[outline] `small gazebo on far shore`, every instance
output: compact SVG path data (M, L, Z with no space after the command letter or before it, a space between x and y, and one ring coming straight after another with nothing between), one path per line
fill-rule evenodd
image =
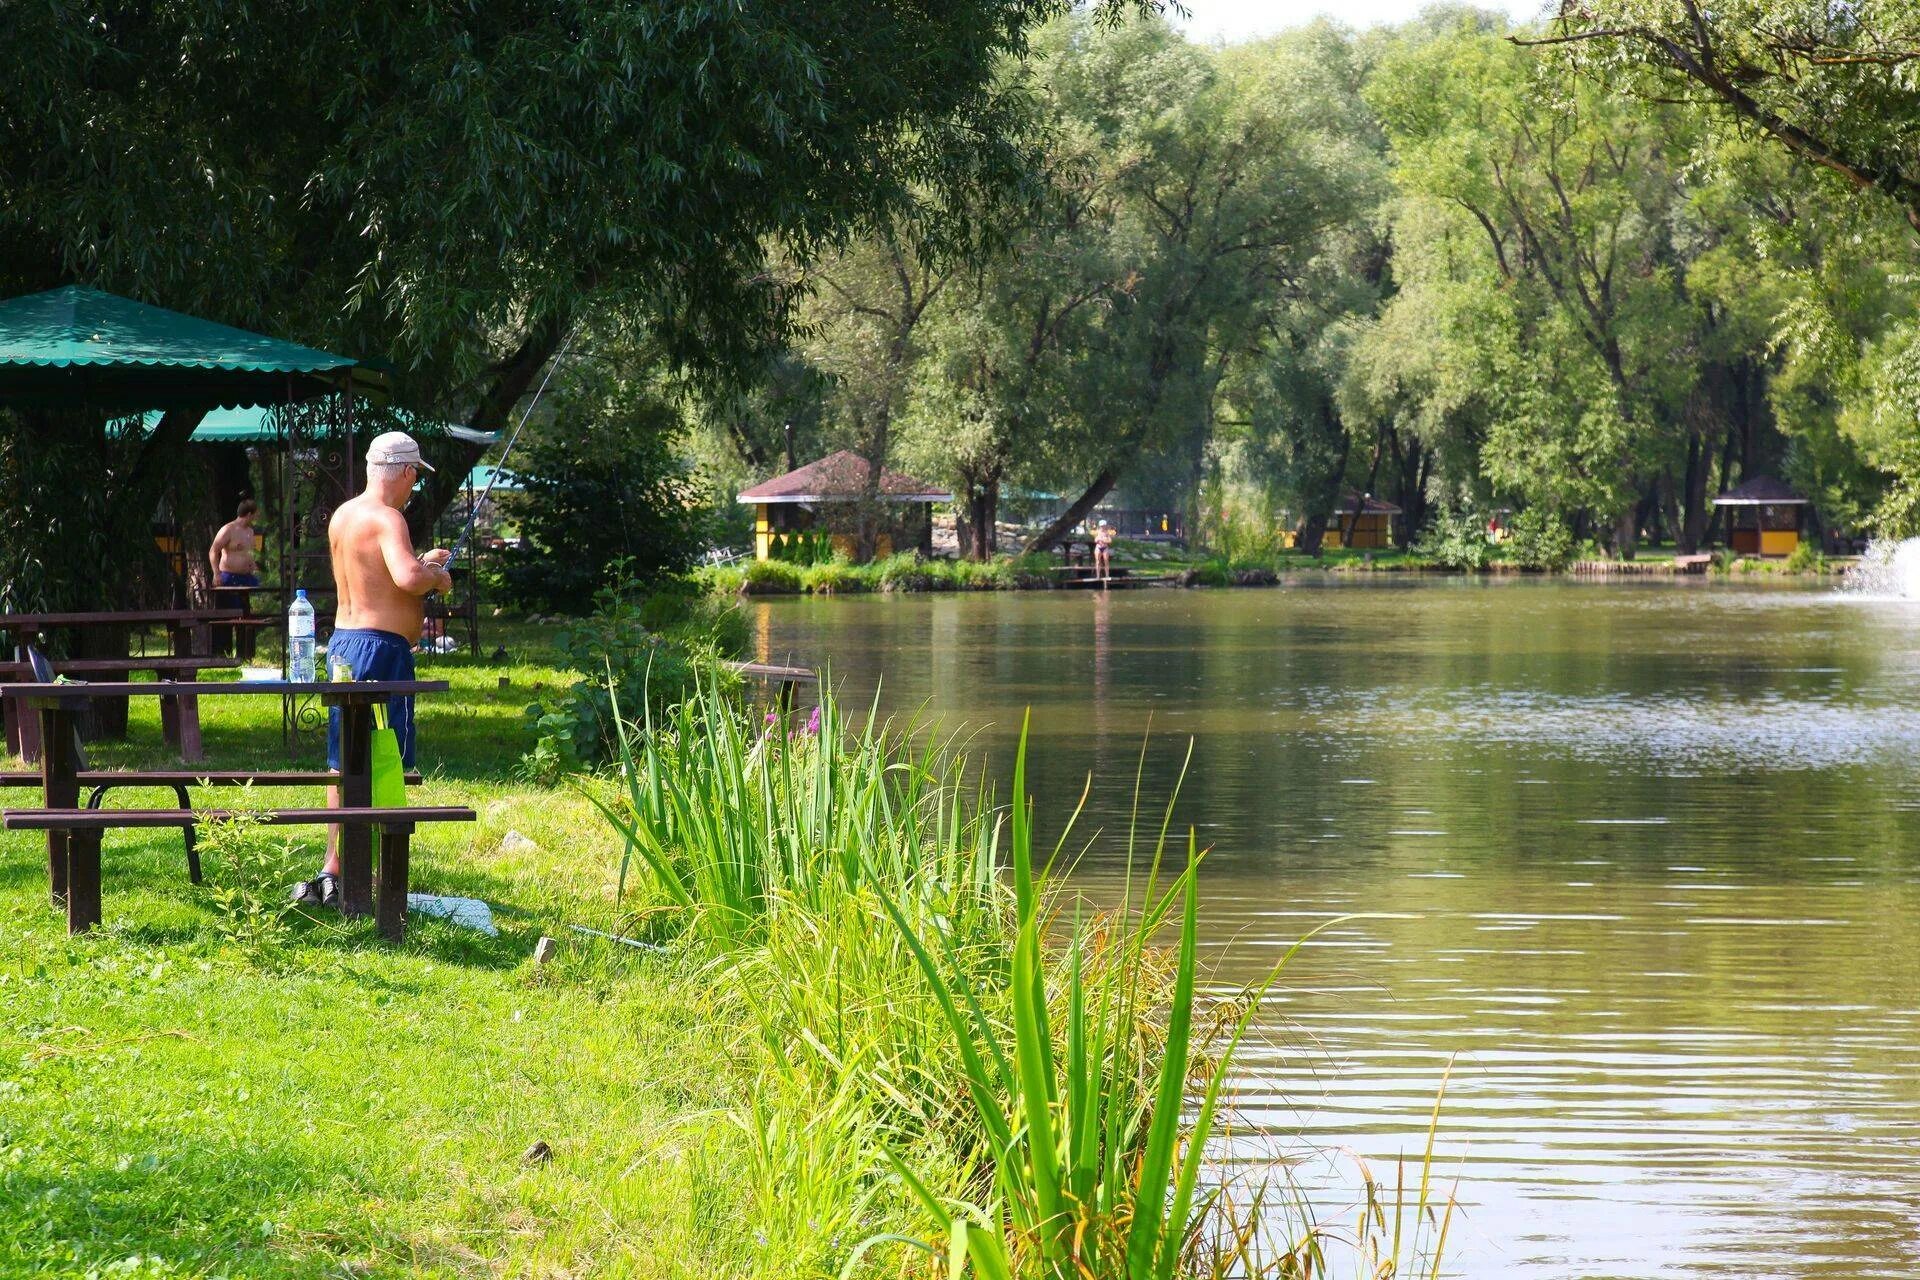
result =
M1338 504L1327 520L1322 546L1328 548L1384 549L1394 546L1393 519L1402 513L1402 508L1393 503L1349 489L1344 491Z
M858 505L866 489L870 465L867 459L849 450L842 450L738 493L737 501L755 508L754 549L756 560L775 559L776 542L795 534L824 531L835 553L854 554ZM952 502L954 495L905 474L882 468L878 499L894 509L876 540L875 554L883 557L897 550L918 549L923 555L931 552L931 504Z
M1810 501L1785 483L1771 476L1752 476L1735 488L1719 495L1713 502L1716 507L1726 508L1728 521L1727 544L1735 554L1768 557L1790 556L1799 546L1803 518Z

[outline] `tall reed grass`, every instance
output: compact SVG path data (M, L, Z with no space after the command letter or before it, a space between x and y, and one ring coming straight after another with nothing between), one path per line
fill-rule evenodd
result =
M1220 1141L1233 1059L1267 983L1215 1008L1201 1000L1197 915L1201 855L1191 835L1169 865L1169 821L1141 841L1138 871L1119 901L1098 909L1078 899L1061 874L1074 823L1049 851L1036 852L1024 728L1015 761L1012 805L997 806L951 738L907 732L871 712L853 722L823 696L817 734L751 719L714 692L623 730L618 793L595 800L625 841L621 886L671 918L701 965L717 1024L736 1029L755 1084L730 1117L745 1143L760 1274L975 1274L989 1280L1148 1280L1254 1274L1324 1276L1326 1230L1301 1223L1283 1185L1249 1194L1226 1177Z

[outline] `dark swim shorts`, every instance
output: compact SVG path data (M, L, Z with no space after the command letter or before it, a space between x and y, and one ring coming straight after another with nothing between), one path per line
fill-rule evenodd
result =
M327 663L332 680L412 680L416 674L411 643L395 633L372 629L344 629L334 631L328 644ZM390 697L386 703L388 724L396 731L403 763L410 769L415 763L414 698L409 695ZM330 770L340 768L341 710L334 706L329 712L327 759Z
M233 587L237 586L256 587L260 585L260 580L257 574L247 573L237 573L222 570L217 575L217 585L223 587Z

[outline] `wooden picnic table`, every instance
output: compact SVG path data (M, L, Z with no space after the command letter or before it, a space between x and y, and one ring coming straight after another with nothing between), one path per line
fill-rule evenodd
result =
M372 833L379 811L372 808L371 745L374 706L394 696L446 692L448 682L415 680L338 682L244 681L197 685L198 696L318 696L324 704L342 709L339 784L341 805L354 820L339 829L341 909L347 916L374 913ZM79 807L79 776L74 719L91 698L169 695L169 681L62 684L20 683L0 686L0 699L37 710L40 724L42 800L45 810L74 811ZM13 829L46 828L50 884L56 902L65 901L70 932L82 932L100 922L100 828L54 827L41 815L7 813L4 824ZM379 924L384 935L397 938L404 929L408 822L382 828L398 840L383 840Z
M89 631L155 626L165 627L169 637L169 657L210 657L212 623L243 617L238 609L191 608L106 611L80 611L0 614L0 633L12 638L16 660L25 660L25 648L37 636L60 630ZM191 763L199 758L197 704L192 696L176 696L163 705L163 733L168 744L180 747L183 760ZM25 754L32 748L31 728L23 722L14 703L0 706L8 749ZM142 670L162 671L130 657L90 659L84 661L124 662L120 675ZM115 712L110 731L116 733L124 729L124 711ZM192 670L178 669L170 673L192 681ZM9 678L10 672L0 672L0 681Z
M239 658L165 655L137 655L122 658L60 660L57 674L72 677L104 677L125 679L137 672L151 672L156 680L168 679L195 684L201 671L221 669L230 670L240 666ZM161 706L163 742L178 749L184 763L195 763L203 757L196 696L177 695L164 698ZM40 745L37 724L33 716L20 714L16 704L0 704L7 748L31 764L39 758ZM31 681L34 675L30 661L0 661L0 681Z

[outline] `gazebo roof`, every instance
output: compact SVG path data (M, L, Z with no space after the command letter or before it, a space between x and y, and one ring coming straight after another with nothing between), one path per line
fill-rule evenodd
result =
M210 410L191 434L191 442L198 444L238 444L279 442L285 434L275 425L270 406ZM433 422L396 407L389 411L399 420L400 428L428 440L442 436L468 444L490 446L498 441L498 432L477 431L462 424ZM145 415L146 430L154 430L162 415L154 411Z
M1402 513L1402 508L1390 502L1367 495L1364 500L1364 507L1360 508L1361 514L1374 515L1396 515ZM1356 490L1346 490L1342 495L1335 509L1335 514L1344 515L1353 514L1363 498Z
M747 504L761 504L856 501L863 495L869 474L869 460L849 450L843 450L738 493L737 501ZM883 468L879 488L882 501L906 503L951 502L952 494L895 471Z
M339 389L345 377L378 382L378 377L348 358L80 286L68 286L0 302L0 402L82 407L115 414L283 403Z
M1809 501L1784 482L1768 475L1758 475L1748 479L1734 489L1721 493L1714 501L1715 506L1757 506L1806 505Z

